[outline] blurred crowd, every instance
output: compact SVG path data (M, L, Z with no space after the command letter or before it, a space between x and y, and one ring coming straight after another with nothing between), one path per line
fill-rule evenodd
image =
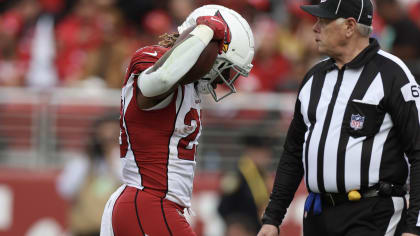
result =
M318 0L142 0L0 0L0 86L22 86L43 89L54 87L100 86L106 88L120 88L127 63L135 50L143 46L157 43L159 35L168 32L176 32L177 27L193 9L204 4L221 4L240 12L250 23L254 32L256 44L256 52L253 69L249 79L240 81L238 85L240 91L261 92L296 91L300 80L306 72L320 57L316 52L311 28L315 19L299 9L299 5L314 3ZM378 38L383 48L395 54L406 61L412 69L414 74L419 74L420 43L420 2L415 0L375 0L374 37Z

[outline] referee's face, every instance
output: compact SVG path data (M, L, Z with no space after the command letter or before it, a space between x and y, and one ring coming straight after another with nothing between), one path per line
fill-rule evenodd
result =
M321 18L317 17L317 21L313 27L313 31L315 34L315 41L317 45L318 50L321 54L325 54L333 58L340 53L340 49L345 43L345 33L346 35L344 24L340 24L339 19L331 19Z

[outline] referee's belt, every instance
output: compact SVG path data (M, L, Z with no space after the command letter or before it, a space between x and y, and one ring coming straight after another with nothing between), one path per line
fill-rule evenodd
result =
M403 196L406 194L406 189L404 185L397 185L385 182L381 182L365 190L353 190L347 193L316 193L310 192L305 202L304 208L305 216L308 214L311 209L313 209L313 214L317 215L322 213L322 207L332 207L348 202L356 202L364 198L378 197L382 197Z
M407 193L405 185L397 185L385 182L381 182L365 190L353 190L347 193L321 193L321 199L323 204L327 206L335 206L347 202L356 202L364 198L379 197L403 196Z

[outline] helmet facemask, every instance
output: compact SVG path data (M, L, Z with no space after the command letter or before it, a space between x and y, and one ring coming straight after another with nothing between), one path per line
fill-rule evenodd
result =
M217 102L230 95L236 93L236 89L234 83L240 76L244 76L244 77L248 76L248 72L235 65L224 58L218 58L215 63L210 72L201 79L202 86L205 85L207 92L211 94L214 100ZM221 84L225 85L228 89L228 91L222 95L218 94L214 85L218 85L216 84Z

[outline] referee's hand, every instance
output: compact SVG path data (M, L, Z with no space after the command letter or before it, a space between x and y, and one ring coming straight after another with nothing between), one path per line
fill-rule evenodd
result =
M417 236L419 235L408 233L403 233L402 236Z
M278 227L274 226L275 225L264 224L259 232L257 236L280 236Z

